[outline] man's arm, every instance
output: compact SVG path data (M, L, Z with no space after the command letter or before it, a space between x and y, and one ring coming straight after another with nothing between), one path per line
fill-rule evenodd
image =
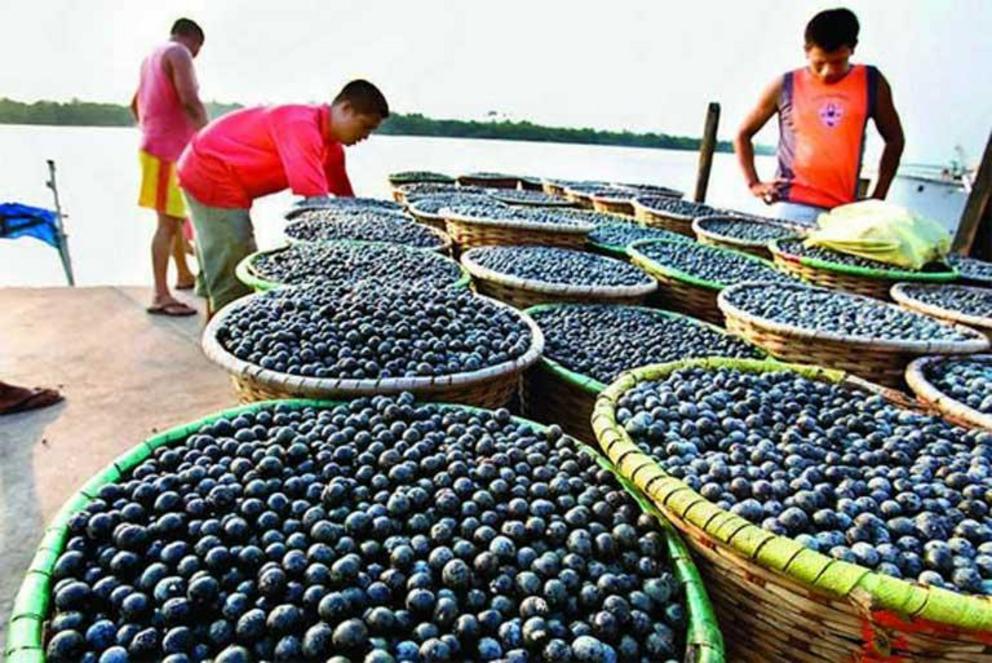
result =
M165 54L165 61L167 69L183 108L192 121L196 129L200 129L208 123L207 113L198 95L198 87L191 54L184 48L172 48Z
M876 184L871 197L880 200L885 198L898 168L905 141L900 119L893 102L891 89L886 79L879 73L874 118L875 124L885 143L878 168L878 175Z
M133 96L130 104L130 108L132 115L136 122L140 122L139 112L137 98L137 91Z
M753 137L761 130L771 117L776 114L781 90L781 79L777 79L763 91L758 103L754 108L745 118L734 138L734 147L740 167L745 177L747 185L753 195L762 199L767 203L775 202L778 198L779 182L763 183L757 173L754 161L754 150L752 142Z
M329 147L330 152L326 161L325 170L329 191L339 197L354 197L354 192L347 173L345 158L345 151L343 146L338 144Z

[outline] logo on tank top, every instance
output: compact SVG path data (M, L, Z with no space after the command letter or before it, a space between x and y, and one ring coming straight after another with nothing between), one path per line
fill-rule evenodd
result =
M840 122L843 116L843 109L841 105L833 101L827 101L819 108L819 116L824 125L829 128L835 128Z

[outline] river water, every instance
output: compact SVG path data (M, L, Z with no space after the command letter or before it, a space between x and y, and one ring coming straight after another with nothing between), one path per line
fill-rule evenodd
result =
M51 207L53 198L44 183L47 177L46 159L55 159L77 285L151 284L149 244L154 227L154 212L136 207L139 178L137 158L138 132L132 128L13 126L0 126L0 200ZM548 177L655 183L690 192L694 185L698 155L694 152L638 148L510 141L390 136L376 136L348 151L349 173L358 196L389 197L388 172L424 168L454 174L475 170L500 171ZM0 241L0 286L46 286L66 283L56 251L32 238ZM760 213L764 205L749 196L732 154L716 154L707 197L711 204ZM257 200L252 213L260 248L282 245L282 215L294 198L286 192ZM775 165L771 157L758 157L761 174L770 175Z

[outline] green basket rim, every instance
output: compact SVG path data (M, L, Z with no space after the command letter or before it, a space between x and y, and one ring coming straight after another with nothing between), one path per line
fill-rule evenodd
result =
M263 255L278 253L289 249L296 244L288 244L277 248L257 251L240 260L235 269L235 274L239 281L258 292L263 292L279 288L303 284L288 284L276 281L271 281L259 276L254 267L254 260ZM449 285L453 287L468 287L471 281L471 277L465 268L458 262L434 250L426 250L420 248L386 242L376 242L357 240L332 240L321 242L300 242L330 245L336 244L347 245L400 247L402 250L428 254L444 260L448 260L457 265L459 272L459 278Z
M889 270L847 265L804 256L800 256L789 252L780 246L780 241L795 241L796 237L784 240L780 239L769 242L767 246L773 255L785 260L798 263L816 269L871 279L882 280L904 280L918 282L944 283L956 280L959 276L957 269L951 264L949 272L916 272L897 269Z
M567 368L559 362L543 353L537 365L547 370L565 382L582 390L595 398L607 388L610 384L601 382L590 376L584 375ZM725 329L708 322L683 314L667 310L634 305L620 305L625 308L634 309L661 318L666 318L680 320L707 328L724 336L734 336ZM584 305L571 303L548 303L536 305L523 310L528 315L537 322L534 314L549 310ZM751 346L760 352L765 353L761 348L739 337L733 337Z
M677 240L657 239L648 239L635 242L628 246L627 253L633 262L650 274L655 273L696 286L716 291L720 291L732 285L708 280L697 277L676 268L665 266L652 259L640 251L639 247L653 243L676 244L685 244ZM716 246L697 243L705 251L710 250L734 255L760 264L782 274L784 273L772 262L744 252Z
M669 496L676 492L693 500L692 506L703 505L700 509L687 509L681 517L709 535L722 541L738 554L772 572L781 574L800 585L852 601L852 593L865 595L871 600L872 610L881 609L968 631L992 631L992 597L981 597L935 587L928 587L876 573L864 567L832 558L805 548L791 538L772 534L707 500L682 481L670 476L648 455L642 452L615 419L616 403L622 395L641 382L662 379L677 370L690 367L729 368L752 372L791 371L808 378L840 382L850 377L842 371L809 365L769 361L715 358L678 361L641 367L623 373L596 400L592 422L599 446L605 451L605 438L630 448L626 456L642 459L657 473L658 484L663 482ZM761 549L769 546L793 553L781 569L760 558ZM804 574L799 565L792 565L801 556L805 567L822 567L814 574ZM719 537L710 531L718 529L733 536ZM762 542L756 549L753 545L756 539Z
M35 652L44 661L43 625L48 619L52 570L65 545L69 518L86 507L104 485L118 482L122 476L148 458L159 447L184 439L204 426L221 419L280 405L286 405L294 409L313 407L329 409L349 401L306 399L281 399L264 401L223 409L185 424L177 425L150 437L125 451L68 498L47 528L35 554L48 553L41 566L32 564L18 590L8 625L9 638L5 645L4 656L11 656L18 652ZM724 659L724 644L715 613L699 572L677 530L630 482L620 476L609 460L593 447L571 437L579 450L591 455L600 466L612 472L620 484L645 511L655 517L665 536L673 572L684 589L688 620L685 633L686 649L694 648L695 660L704 663L721 663ZM42 591L40 615L17 608ZM447 408L478 412L486 409L467 405L422 401ZM546 431L548 427L524 418L514 416L513 420L538 432ZM14 628L14 623L22 620L33 622L33 629ZM55 539L53 545L45 545L49 538Z

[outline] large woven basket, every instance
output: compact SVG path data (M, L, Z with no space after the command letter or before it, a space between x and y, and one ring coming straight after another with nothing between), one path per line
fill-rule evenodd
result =
M586 241L587 236L593 229L594 225L555 225L510 219L489 219L459 215L445 208L441 213L445 219L447 233L460 250L464 251L476 247L498 245L539 245L566 248L582 248Z
M699 278L680 270L660 264L638 251L638 244L649 242L665 242L669 240L644 240L633 244L626 249L632 263L642 269L656 279L659 285L657 296L659 302L666 307L704 321L720 326L724 325L724 316L717 304L717 296L727 285ZM738 254L744 257L771 266L768 262L747 254Z
M446 223L444 217L437 213L426 212L418 208L415 201L408 206L407 211L417 222L421 223L441 232L443 232L447 235Z
M772 260L772 255L767 242L748 240L732 237L718 233L706 227L711 220L726 219L728 215L712 215L696 218L691 222L691 227L697 239L701 243L728 249L749 253L765 260ZM781 224L784 229L786 224Z
M565 183L562 181L551 179L542 179L542 191L548 194L563 198L566 197L565 192Z
M594 207L590 193L579 188L574 188L567 185L564 189L565 198L581 208L592 210Z
M651 457L642 452L616 420L616 405L621 396L641 382L665 377L674 371L687 366L728 367L757 372L783 370L784 365L752 360L706 358L638 368L621 376L598 398L592 422L599 445L621 473L645 493L687 539L711 594L727 640L730 660L755 661L852 661L899 663L910 661L992 661L992 601L987 597L966 596L948 590L906 582L811 551L792 539L776 536L714 505L681 481L665 473ZM877 393L901 406L913 407L903 395L836 372L809 366L793 366L789 369L814 379L842 382Z
M961 324L979 330L992 340L992 318L973 315L928 303L915 298L907 290L907 286L919 287L918 284L897 283L893 286L890 293L893 300L904 308L952 323ZM970 287L969 289L987 293L990 289L984 288ZM928 285L924 287L940 288L942 285ZM964 287L955 285L956 288Z
M614 196L607 194L592 194L590 198L594 210L600 212L609 213L633 217L634 213L633 199Z
M906 369L906 381L912 391L922 403L946 416L966 422L970 425L992 430L992 415L987 414L973 408L943 392L927 378L927 369L949 358L938 356L927 356L913 360ZM987 363L992 363L992 354L970 355L966 360L975 360Z
M647 296L656 290L657 283L628 286L601 286L565 285L535 280L523 279L493 271L475 262L472 257L472 250L461 255L461 261L471 276L478 292L511 305L522 310L540 304L568 303L642 304Z
M336 401L295 400L265 401L228 409L157 434L123 453L87 482L64 503L46 529L14 600L3 654L7 663L45 663L46 623L49 616L56 563L71 536L67 525L73 515L85 509L105 485L119 483L127 474L149 458L157 448L181 442L222 418L229 419L275 405L287 406L295 409L335 407ZM684 663L724 663L724 644L711 603L697 568L679 534L644 494L616 471L615 467L594 448L579 444L581 450L593 456L598 464L614 474L623 488L628 491L645 512L656 518L664 536L673 572L684 592L686 612ZM544 427L516 416L514 421L539 433L545 431ZM455 409L473 409L454 405L441 405Z
M254 265L256 259L260 256L267 254L273 254L285 250L284 248L261 251L250 254L240 261L235 270L238 280L256 292L263 292L288 285L287 284L267 279L259 274ZM463 266L443 256L437 256L432 251L427 254L435 259L449 261L459 266L460 275L457 280L451 282L451 287L468 287L471 283L471 277ZM340 243L351 244L377 244L366 242L353 242L344 240ZM409 249L416 252L418 249Z
M657 227L691 237L695 239L695 234L692 228L693 217L672 212L668 212L648 207L634 198L633 205L634 215L637 220L649 226Z
M757 317L733 305L728 299L739 289L756 286L745 283L728 288L718 295L718 306L725 316L727 330L764 349L773 357L788 362L811 363L831 369L840 370L884 386L905 389L904 375L907 365L915 358L930 354L967 354L986 351L990 341L976 331L956 324L958 330L973 336L973 340L952 342L908 341L893 341L861 336L851 336L802 328Z
M226 350L217 339L217 333L225 317L251 301L253 297L265 296L256 294L235 301L221 309L207 324L202 337L202 346L206 356L229 372L239 401L244 403L277 398L298 398L342 399L381 394L395 394L408 391L422 399L446 401L482 407L503 407L513 398L521 373L538 360L543 350L544 338L536 323L527 316L520 316L532 334L531 345L522 357L497 365L474 371L436 377L424 377L365 379L318 378L286 374L243 361ZM499 301L491 301L495 306L507 306Z
M895 283L900 281L941 283L954 281L957 277L956 271L934 273L912 272L895 269L885 270L828 262L813 258L795 255L784 251L777 240L767 244L776 264L806 281L821 286L890 301L890 290Z

